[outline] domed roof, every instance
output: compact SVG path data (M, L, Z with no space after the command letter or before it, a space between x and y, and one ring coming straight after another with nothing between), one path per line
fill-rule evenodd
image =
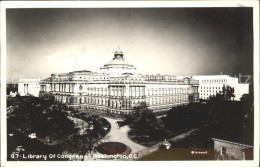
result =
M115 51L115 54L123 54L123 53L120 49L119 47L117 51Z
M123 55L123 53L121 49L120 50L120 46L118 46L118 48L115 52L114 54L116 55L121 54L119 55Z
M135 67L131 64L126 61L125 60L123 56L123 52L122 52L119 47L118 50L115 52L113 60L112 60L106 64L102 67L100 69L103 74L103 72L108 73L115 73L119 74L126 73L135 73L136 69L136 67Z
M132 67L134 66L123 59L121 58L122 59L116 58L112 60L106 64L105 65L105 66L118 65L131 66Z

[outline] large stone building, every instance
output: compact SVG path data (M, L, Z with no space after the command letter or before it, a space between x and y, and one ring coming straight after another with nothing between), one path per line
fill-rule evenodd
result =
M85 109L88 110L93 110L118 114L127 114L133 110L133 107L138 105L142 102L146 102L150 109L156 112L168 110L174 106L179 105L186 104L190 102L195 102L199 100L198 88L199 84L197 80L189 79L191 78L178 79L174 76L168 75L144 75L138 74L134 66L125 61L123 53L119 48L115 53L113 60L106 64L100 68L100 73L93 72L85 70L66 73L52 74L50 78L40 81L40 97L49 96L53 96L56 101L66 104L68 107Z
M29 95L37 97L39 97L40 86L39 82L40 84L40 79L21 79L20 81L19 79L18 87L18 91L19 95L23 96L27 96Z
M215 96L217 93L221 93L222 91L223 86L229 86L233 88L234 88L234 93L235 97L231 100L240 100L241 96L244 94L249 94L249 84L243 83L239 83L238 78L229 76L230 75L202 75L198 76L194 76L190 77L192 78L199 81L199 87L198 91L200 96L200 99L207 99L211 96Z

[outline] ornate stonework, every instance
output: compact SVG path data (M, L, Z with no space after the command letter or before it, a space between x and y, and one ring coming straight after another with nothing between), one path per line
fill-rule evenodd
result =
M146 102L150 109L154 110L156 112L167 110L177 105L187 104L191 101L199 101L198 92L198 81L188 78L182 79L178 79L174 76L168 75L145 75L137 74L135 67L124 60L123 53L121 50L117 50L112 61L103 66L100 73L93 72L85 70L59 74L52 74L50 78L41 81L40 86L41 84L40 97L49 96L54 96L55 100L65 104L69 107L82 109L85 110L92 110L120 114L127 114L133 110L133 107L138 105L142 102Z

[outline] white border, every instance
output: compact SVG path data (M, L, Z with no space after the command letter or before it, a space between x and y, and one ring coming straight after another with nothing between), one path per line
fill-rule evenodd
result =
M1 166L21 166L19 167L28 166L53 166L57 167L62 166L62 167L71 166L86 166L90 167L95 166L106 166L110 165L117 166L151 166L160 166L169 167L174 165L181 166L192 166L196 165L203 166L250 166L254 167L259 165L259 93L259 23L259 1L181 1L165 1L161 2L155 1L88 1L90 2L82 1L31 1L10 1L8 2L1 2L1 68ZM68 161L54 162L47 161L35 162L11 162L6 160L6 148L7 150L6 140L7 136L6 131L6 14L5 9L10 8L113 8L125 8L164 7L236 7L253 7L254 49L254 103L254 119L254 159L253 161L148 161L150 162L144 161L96 161L72 162Z

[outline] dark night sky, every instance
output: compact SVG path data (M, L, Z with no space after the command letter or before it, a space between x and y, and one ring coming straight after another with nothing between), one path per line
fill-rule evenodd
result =
M252 8L243 8L155 8L95 9L7 9L7 81L11 83L14 77L21 77L32 78L36 76L42 78L48 77L51 73L66 72L85 69L98 72L101 65L111 60L118 44L125 54L125 59L136 66L139 73L144 74L201 75L216 75L222 73L234 76L240 73L244 75L252 75L253 71L253 33Z

